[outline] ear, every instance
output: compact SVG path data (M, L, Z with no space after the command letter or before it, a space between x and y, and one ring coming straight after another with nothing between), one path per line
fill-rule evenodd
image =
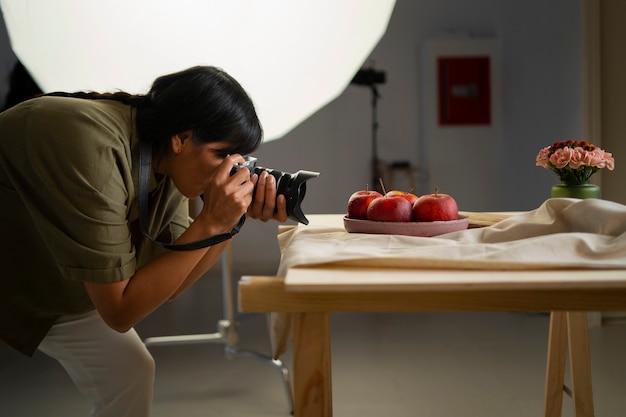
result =
M171 140L172 150L174 154L180 154L184 145L190 142L192 135L192 130L181 132L172 136Z

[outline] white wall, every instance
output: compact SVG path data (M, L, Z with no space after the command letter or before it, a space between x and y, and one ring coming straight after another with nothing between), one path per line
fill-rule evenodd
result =
M500 46L501 82L500 135L497 140L501 153L495 162L488 149L478 149L467 155L467 164L457 168L458 186L480 186L481 180L469 166L485 163L492 168L483 173L497 179L489 182L489 205L485 207L483 195L464 197L459 203L461 210L527 210L539 206L549 195L551 185L557 182L554 174L535 166L534 160L539 149L561 139L579 137L582 131L581 78L580 2L570 0L531 0L522 2L515 0L398 0L387 33L370 57L376 68L387 72L387 83L379 87L378 120L380 125L378 135L380 158L388 161L410 159L414 165L420 162L424 126L420 98L423 88L420 70L420 52L427 40L439 37L448 30L496 38ZM371 93L367 87L349 86L343 94L281 140L268 143L257 153L263 165L290 171L301 169L317 170L323 174L311 182L303 205L306 213L344 213L347 197L370 182L371 134ZM279 255L274 238L275 224L261 225L250 222L234 243L236 261L242 270L251 271L243 263L252 258L271 269Z
M501 187L501 178L493 173L501 169L502 122L500 42L493 37L459 35L426 40L420 52L422 80L421 84L422 109L420 115L423 149L424 156L421 163L427 173L424 182L426 192L431 193L438 189L453 196L459 205L466 210L475 211L489 211L499 203L500 197L498 191ZM443 126L439 124L437 62L440 57L459 57L462 56L489 56L490 86L490 123L478 125L463 125Z
M501 153L495 162L491 156L481 161L481 155L490 155L482 148L467 157L469 162L494 166L481 175L493 176L488 207L482 195L466 196L459 203L461 210L519 210L535 208L543 202L557 177L533 164L539 148L561 139L579 137L581 133L580 0L398 0L388 31L370 57L376 68L387 72L387 83L379 87L378 119L379 157L384 160L408 160L417 165L421 160L423 122L421 118L420 97L422 90L419 55L424 42L450 30L497 38L500 46L501 76L501 132L498 140ZM349 86L343 94L280 140L267 143L257 153L260 165L290 172L305 169L321 172L320 178L310 181L303 207L306 213L341 213L345 211L347 199L352 192L371 182L371 91L363 86ZM235 273L273 273L279 261L279 253L275 237L278 224L249 221L234 241ZM480 184L481 179L464 165L456 172L459 186ZM3 55L1 71L5 70L6 53L0 51Z

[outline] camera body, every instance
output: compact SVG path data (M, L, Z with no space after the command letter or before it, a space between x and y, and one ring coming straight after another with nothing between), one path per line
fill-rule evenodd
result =
M236 164L231 171L231 176L240 169L244 167L248 168L251 176L256 173L258 176L264 171L273 176L276 180L277 194L282 194L286 197L287 207L287 213L289 218L305 225L309 223L301 208L301 204L306 193L306 182L310 179L318 177L321 173L310 171L299 170L295 174L278 171L273 169L256 166L258 158L250 156L245 156L245 162Z

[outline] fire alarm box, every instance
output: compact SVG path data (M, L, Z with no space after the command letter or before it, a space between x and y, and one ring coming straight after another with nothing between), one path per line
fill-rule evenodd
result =
M463 57L444 57L438 58L437 66L438 78L438 95L439 121L440 125L460 125L491 124L490 60L490 56L465 56Z

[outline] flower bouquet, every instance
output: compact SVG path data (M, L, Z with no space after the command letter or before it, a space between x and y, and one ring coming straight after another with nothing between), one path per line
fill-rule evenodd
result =
M557 174L562 184L566 186L572 186L588 184L591 176L600 169L606 168L609 170L614 170L614 159L612 154L603 150L589 142L572 140L556 142L552 145L544 148L540 150L536 158L536 165L550 170Z

